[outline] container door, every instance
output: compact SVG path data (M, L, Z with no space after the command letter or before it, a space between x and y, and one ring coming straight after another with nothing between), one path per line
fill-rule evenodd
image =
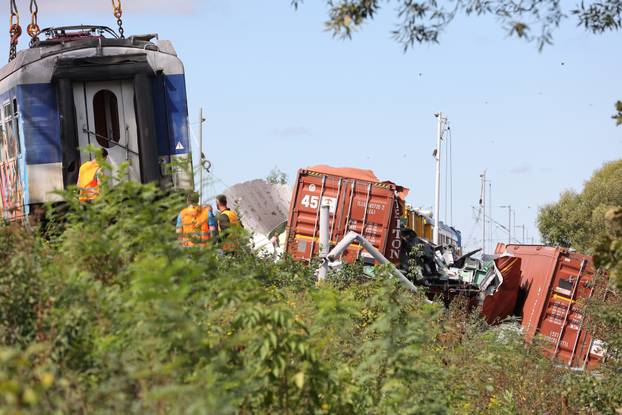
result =
M586 304L592 296L594 291L594 269L591 258L578 254L570 254L566 256L560 256L543 311L540 323L540 331L551 343L550 351L554 357L569 366L581 368L592 363L597 357L591 356L597 354L592 349L593 343L588 331L589 322L584 321L584 311Z
M134 104L134 90L132 81L125 80L121 81L93 82L79 82L74 84L74 100L76 111L76 119L81 151L81 161L84 162L94 157L83 149L89 145L108 149L108 162L113 166L113 177L118 173L121 163L129 161L128 176L130 180L137 181L141 180L138 143L138 135Z

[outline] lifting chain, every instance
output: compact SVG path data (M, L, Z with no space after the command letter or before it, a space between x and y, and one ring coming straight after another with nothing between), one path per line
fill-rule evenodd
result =
M19 23L19 14L15 0L10 0L10 7L11 11L10 20L10 40L9 59L9 63L16 57L18 41L22 33L21 27Z
M40 28L38 24L38 7L37 0L30 0L30 10L32 18L31 22L27 28L27 32L31 38L30 46L32 47L38 45L39 41L38 36L40 32Z
M125 39L124 33L122 17L123 13L122 11L121 0L112 0L113 12L114 16L117 20L117 23L119 27L119 34L121 39Z

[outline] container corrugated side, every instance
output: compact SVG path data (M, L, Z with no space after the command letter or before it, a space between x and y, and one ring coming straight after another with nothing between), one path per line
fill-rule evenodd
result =
M594 293L594 282L595 270L592 257L572 252L564 248L535 245L510 245L498 244L496 254L506 253L521 258L521 291L518 304L526 340L531 341L538 332L549 343L545 349L548 354L570 367L581 368L596 366L603 355L602 344L590 336L588 324L585 317L585 310Z
M391 233L392 219L394 215L397 195L394 186L384 183L376 183L363 180L304 170L299 170L291 201L288 225L287 252L295 259L309 260L319 253L319 211L322 201L330 205L330 219L329 224L331 245L337 244L350 230L362 235L386 256ZM359 245L352 244L342 257L343 261L350 263L363 256L367 257Z

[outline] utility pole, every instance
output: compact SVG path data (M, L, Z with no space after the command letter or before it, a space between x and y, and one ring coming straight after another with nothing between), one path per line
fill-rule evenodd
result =
M439 245L440 213L440 200L441 172L441 168L440 164L441 160L441 147L443 132L443 124L446 120L442 113L436 113L434 114L437 119L437 144L436 149L433 154L435 158L435 197L434 218L433 241L434 245Z
M494 249L493 234L493 228L494 230L493 222L493 218L492 209L493 205L492 192L492 181L488 180L489 187L488 198L487 196L487 201L489 208L489 212L488 217L490 226L489 227L489 239L491 248Z
M203 116L203 108L201 107L199 111L199 205L203 205L203 145L203 124L205 120Z
M486 175L487 173L485 169L484 172L480 175L481 181L481 188L480 207L482 214L482 255L486 255Z
M522 229L522 237L521 241L524 245L526 242L526 227L523 223L523 225L514 225L514 228L517 229ZM515 221L514 222L515 224Z
M511 232L512 226L512 209L511 205L503 205L499 207L502 208L507 208L508 210L508 244L512 244L512 230Z
M523 233L523 237L522 239L523 243L526 243L526 228L524 224L522 226Z

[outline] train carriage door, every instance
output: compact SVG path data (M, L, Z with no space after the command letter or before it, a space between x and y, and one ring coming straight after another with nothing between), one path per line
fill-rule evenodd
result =
M128 176L130 180L140 182L141 178L139 157L138 134L134 102L134 90L132 81L125 80L121 81L93 82L74 82L74 100L76 112L76 119L80 148L83 149L90 144L95 147L107 148L108 154L108 160L113 168L113 176L117 173L122 162L129 162ZM93 156L81 149L81 162L88 160Z

